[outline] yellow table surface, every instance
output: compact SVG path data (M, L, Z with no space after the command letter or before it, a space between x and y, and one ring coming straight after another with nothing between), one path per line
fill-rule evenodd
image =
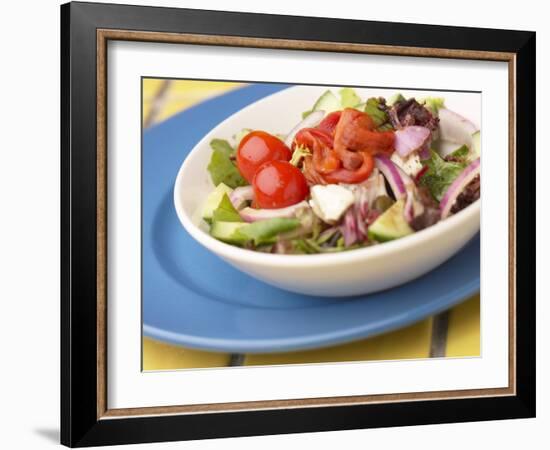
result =
M432 344L432 327L434 319L430 317L411 326L393 332L343 345L327 348L287 353L245 355L243 365L280 364L295 364L329 362L426 358L430 356L430 348ZM158 123L187 108L202 101L241 86L241 83L180 80L143 79L143 120L145 127ZM231 363L229 354L200 351L143 338L143 370L162 370L227 366ZM480 356L480 305L479 294L451 309L449 314L445 350L445 356L451 357L470 356Z

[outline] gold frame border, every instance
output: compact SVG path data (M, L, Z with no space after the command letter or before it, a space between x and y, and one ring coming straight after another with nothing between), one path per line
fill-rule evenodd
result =
M113 419L125 417L227 412L294 408L401 402L406 401L439 400L482 397L511 396L516 394L516 294L516 247L515 224L516 217L515 134L516 119L515 102L515 75L516 57L514 53L436 48L427 48L316 41L305 41L228 36L151 32L105 29L97 29L97 275L97 419ZM108 40L113 40L261 48L375 54L399 56L484 60L508 62L509 82L509 252L509 380L508 387L502 388L458 390L393 394L368 395L242 402L131 408L107 409L107 296L106 292L107 270L107 136L107 46Z

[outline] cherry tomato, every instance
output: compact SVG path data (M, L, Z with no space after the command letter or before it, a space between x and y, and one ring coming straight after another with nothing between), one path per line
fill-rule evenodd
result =
M291 151L280 139L264 131L252 131L243 138L240 143L237 152L237 166L242 176L250 183L251 183L257 170L263 163L271 161L280 160L289 161L291 158Z
M255 196L255 205L260 208L274 209L275 208L281 208L295 204L305 199L308 194L309 190L307 182L304 176L300 170L291 164L285 161L270 161L262 165L257 171L253 180L253 185Z

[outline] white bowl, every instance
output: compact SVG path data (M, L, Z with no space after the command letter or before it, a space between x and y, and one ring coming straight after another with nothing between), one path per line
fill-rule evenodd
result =
M206 197L214 189L207 168L211 154L210 141L215 138L229 139L243 128L262 129L272 133L286 133L298 122L301 112L309 108L327 87L297 86L269 96L254 103L236 113L217 126L200 141L183 162L176 179L174 190L174 203L178 217L186 231L202 245L236 268L264 282L286 290L309 295L324 296L347 296L371 293L396 286L417 278L438 266L456 253L478 232L480 224L480 200L476 202L457 214L413 235L375 246L335 254L291 255L267 254L239 248L222 242L210 236L204 223L200 217L200 210ZM479 104L472 95L430 91L429 95L445 97L448 107L479 123ZM379 89L356 89L361 98L381 95L388 97L396 92ZM427 94L407 91L407 95L421 97Z

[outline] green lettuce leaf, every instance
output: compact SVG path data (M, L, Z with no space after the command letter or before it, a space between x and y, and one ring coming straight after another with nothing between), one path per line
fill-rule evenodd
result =
M423 162L429 167L420 180L420 183L428 188L434 198L439 202L447 189L457 177L462 172L466 166L465 163L445 161L439 154L432 150L430 150L431 158Z
M468 161L470 151L468 147L469 146L463 145L457 149L450 154L453 160L464 163L467 163Z
M255 245L269 244L275 241L278 234L294 230L296 228L300 225L300 221L298 219L284 218L272 218L274 219L262 220L245 225L237 231L237 232L248 240L252 240Z
M379 99L373 97L368 99L365 105L364 112L368 114L372 119L377 127L381 126L383 124L388 121L388 117L385 111L380 110L379 107L380 104Z
M389 122L387 122L377 127L377 131L389 131L394 130L394 129L393 125Z
M248 184L244 178L242 177L237 168L231 159L235 152L227 140L215 139L211 141L210 145L213 150L209 164L207 168L210 174L212 180L215 186L222 182L228 186L234 188Z
M217 208L213 211L212 216L212 221L229 222L243 222L243 221L237 210L234 207L229 198L227 194L224 194Z
M387 100L387 104L390 106L391 106L406 99L405 98L401 93L397 93L395 94Z
M353 107L361 103L361 99L356 93L354 89L348 87L342 88L339 92L340 96L340 100L342 108Z

